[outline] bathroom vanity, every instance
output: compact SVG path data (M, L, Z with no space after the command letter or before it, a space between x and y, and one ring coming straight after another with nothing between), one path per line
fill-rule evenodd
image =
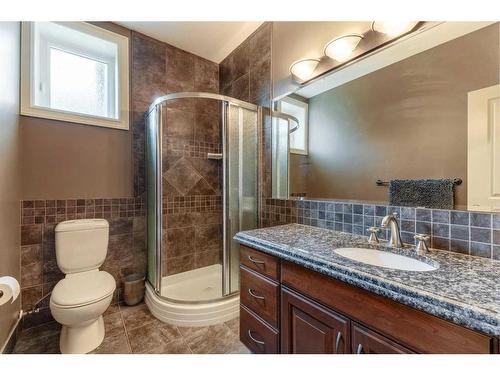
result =
M240 274L241 280L240 339L253 353L327 353L331 354L414 353L499 353L500 317L500 261L441 251L431 250L426 256L417 256L413 248L387 249L383 244L369 245L366 237L296 224L290 224L238 233L235 238L240 244ZM335 249L349 247L388 251L433 266L427 271L412 271L375 266L349 259L334 252Z

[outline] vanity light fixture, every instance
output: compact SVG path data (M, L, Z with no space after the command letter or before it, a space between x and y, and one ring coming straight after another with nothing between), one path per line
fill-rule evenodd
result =
M307 58L298 60L291 64L289 69L291 74L302 81L305 81L313 77L313 73L320 61L319 59L313 58Z
M327 43L324 49L324 54L329 57L339 62L343 62L349 59L353 52L356 48L363 37L363 36L356 34L349 34L334 39Z
M394 37L409 31L413 29L417 25L418 21L416 22L400 21L373 21L371 27L373 31L382 33L387 35L391 37Z

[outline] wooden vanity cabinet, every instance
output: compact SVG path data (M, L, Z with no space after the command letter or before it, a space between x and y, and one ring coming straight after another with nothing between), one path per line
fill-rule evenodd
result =
M240 260L240 297L241 305L240 328L240 340L254 353L383 354L432 353L450 354L454 353L473 354L499 353L498 337L491 336L461 326L381 296L261 252L241 245Z
M280 321L279 307L280 303L280 292L279 275L281 263L279 259L248 247L240 246L240 341L246 345L253 353L274 354L280 353L279 331Z

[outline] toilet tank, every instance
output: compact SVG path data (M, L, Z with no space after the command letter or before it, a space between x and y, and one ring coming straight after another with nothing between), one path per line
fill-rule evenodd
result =
M60 270L66 274L80 272L97 269L102 265L106 257L109 237L109 225L106 219L84 219L80 220L75 220L65 221L58 224L55 229L55 242L57 263Z

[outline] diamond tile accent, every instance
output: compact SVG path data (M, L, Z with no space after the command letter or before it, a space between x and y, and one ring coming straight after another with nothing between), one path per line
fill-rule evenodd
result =
M174 187L183 195L187 195L189 192L197 183L202 177L192 165L189 161L182 157L178 162L174 164L171 168L164 173L164 177L166 181Z

